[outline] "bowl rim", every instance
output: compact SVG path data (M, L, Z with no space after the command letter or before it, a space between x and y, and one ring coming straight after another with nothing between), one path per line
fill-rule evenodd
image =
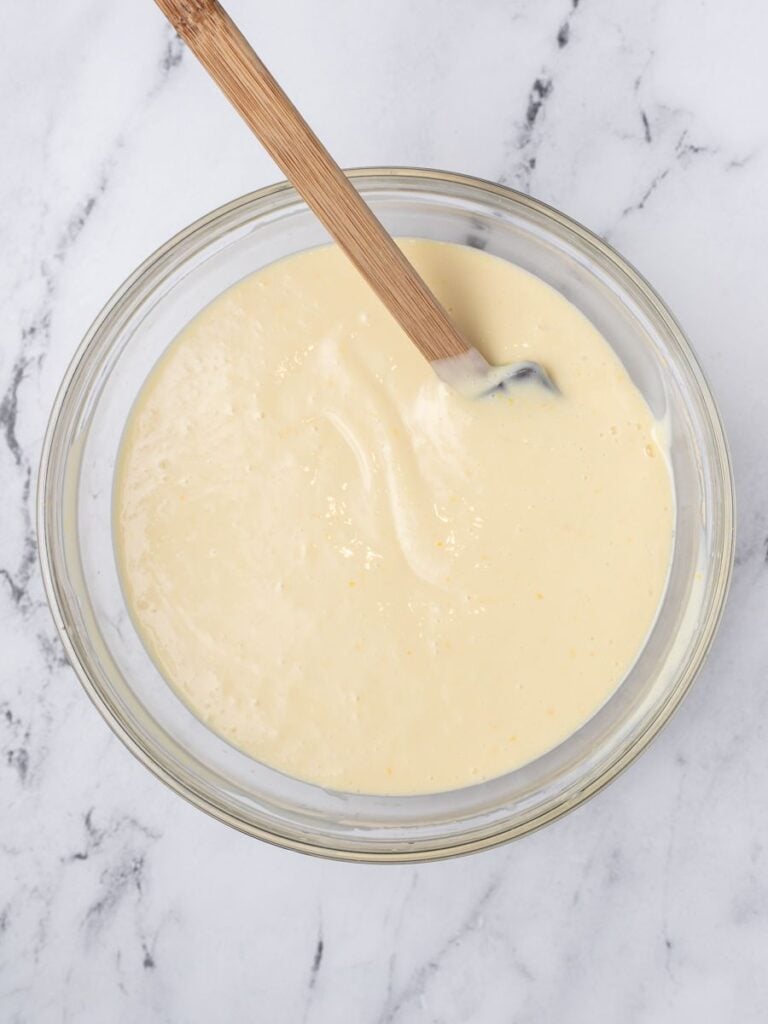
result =
M149 254L110 296L92 322L66 368L51 409L41 451L36 494L36 518L39 562L47 603L69 662L90 700L119 740L154 776L189 803L240 832L281 848L334 860L364 863L399 863L443 860L490 848L531 833L581 805L619 776L652 741L686 697L713 643L724 610L733 571L735 544L735 494L732 463L723 423L707 379L686 336L663 300L642 274L613 247L576 220L548 204L502 184L471 175L425 167L385 166L348 168L345 172L354 182L387 178L458 185L514 202L566 229L617 266L641 293L675 341L694 378L714 438L722 493L722 543L708 604L693 653L685 670L644 728L601 773L524 823L501 822L496 830L476 838L454 839L451 844L433 849L412 848L406 839L399 848L373 851L330 846L276 833L238 818L183 783L151 754L136 738L95 683L80 660L67 629L46 526L51 457L64 405L74 378L112 311L148 271L194 234L241 208L286 193L298 194L289 181L282 180L244 194L196 218Z

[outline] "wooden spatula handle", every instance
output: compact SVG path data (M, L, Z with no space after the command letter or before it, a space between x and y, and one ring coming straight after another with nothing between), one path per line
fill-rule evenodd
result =
M441 306L297 110L217 0L156 0L161 10L238 111L294 186L427 359L434 360L460 354L469 348Z

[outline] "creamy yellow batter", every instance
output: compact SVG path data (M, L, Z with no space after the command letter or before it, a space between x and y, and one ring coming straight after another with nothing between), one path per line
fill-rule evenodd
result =
M402 247L464 331L493 363L536 359L550 371L562 395L525 383L507 397L472 401L442 383L335 247L319 248L279 262L237 284L206 308L174 341L147 380L127 424L115 489L116 545L125 593L141 637L169 683L209 726L247 753L289 774L337 789L373 793L418 793L466 786L521 766L568 737L606 701L632 664L655 617L670 560L674 514L670 474L651 413L608 344L586 318L544 282L495 257L461 246L410 240Z

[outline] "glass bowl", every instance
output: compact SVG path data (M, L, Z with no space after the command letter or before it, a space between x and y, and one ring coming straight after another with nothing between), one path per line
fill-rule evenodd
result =
M113 547L111 505L116 455L128 412L151 367L179 330L203 307L235 281L282 257L329 241L326 232L286 182L234 200L183 230L141 265L110 300L81 343L55 401L43 449L38 496L38 521L42 572L49 602L66 652L85 689L113 730L143 763L175 791L220 820L247 833L288 848L347 860L410 861L458 855L523 835L573 809L617 775L652 739L687 692L711 643L726 597L733 556L733 489L726 442L713 398L683 333L654 291L617 253L577 223L527 196L485 181L429 170L382 168L350 172L354 183L392 234L467 243L518 264L547 281L588 316L614 348L657 417L667 424L677 506L676 535L667 589L654 626L634 666L610 700L580 730L550 753L511 773L471 787L424 796L367 796L327 790L283 775L236 750L199 721L158 673L132 625L119 583Z

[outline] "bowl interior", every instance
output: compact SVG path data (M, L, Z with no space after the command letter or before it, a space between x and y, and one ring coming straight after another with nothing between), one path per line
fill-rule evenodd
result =
M458 791L413 797L370 797L330 791L292 779L240 753L205 727L165 683L147 654L131 622L119 582L111 535L113 475L121 436L129 410L154 363L180 329L222 290L274 260L329 241L327 234L289 186L282 185L242 198L198 221L149 259L110 301L82 344L59 394L46 441L40 487L41 551L45 581L59 628L77 673L111 725L151 769L186 797L235 827L287 846L338 857L366 859L415 859L463 852L529 831L580 802L615 774L650 739L686 691L711 640L725 596L732 557L732 495L727 450L712 399L682 334L655 294L615 253L579 226L534 201L497 186L438 172L381 171L355 173L355 183L392 234L470 244L520 265L554 286L591 319L616 351L668 434L677 510L674 550L665 597L643 651L616 693L580 731L546 756L504 777Z

